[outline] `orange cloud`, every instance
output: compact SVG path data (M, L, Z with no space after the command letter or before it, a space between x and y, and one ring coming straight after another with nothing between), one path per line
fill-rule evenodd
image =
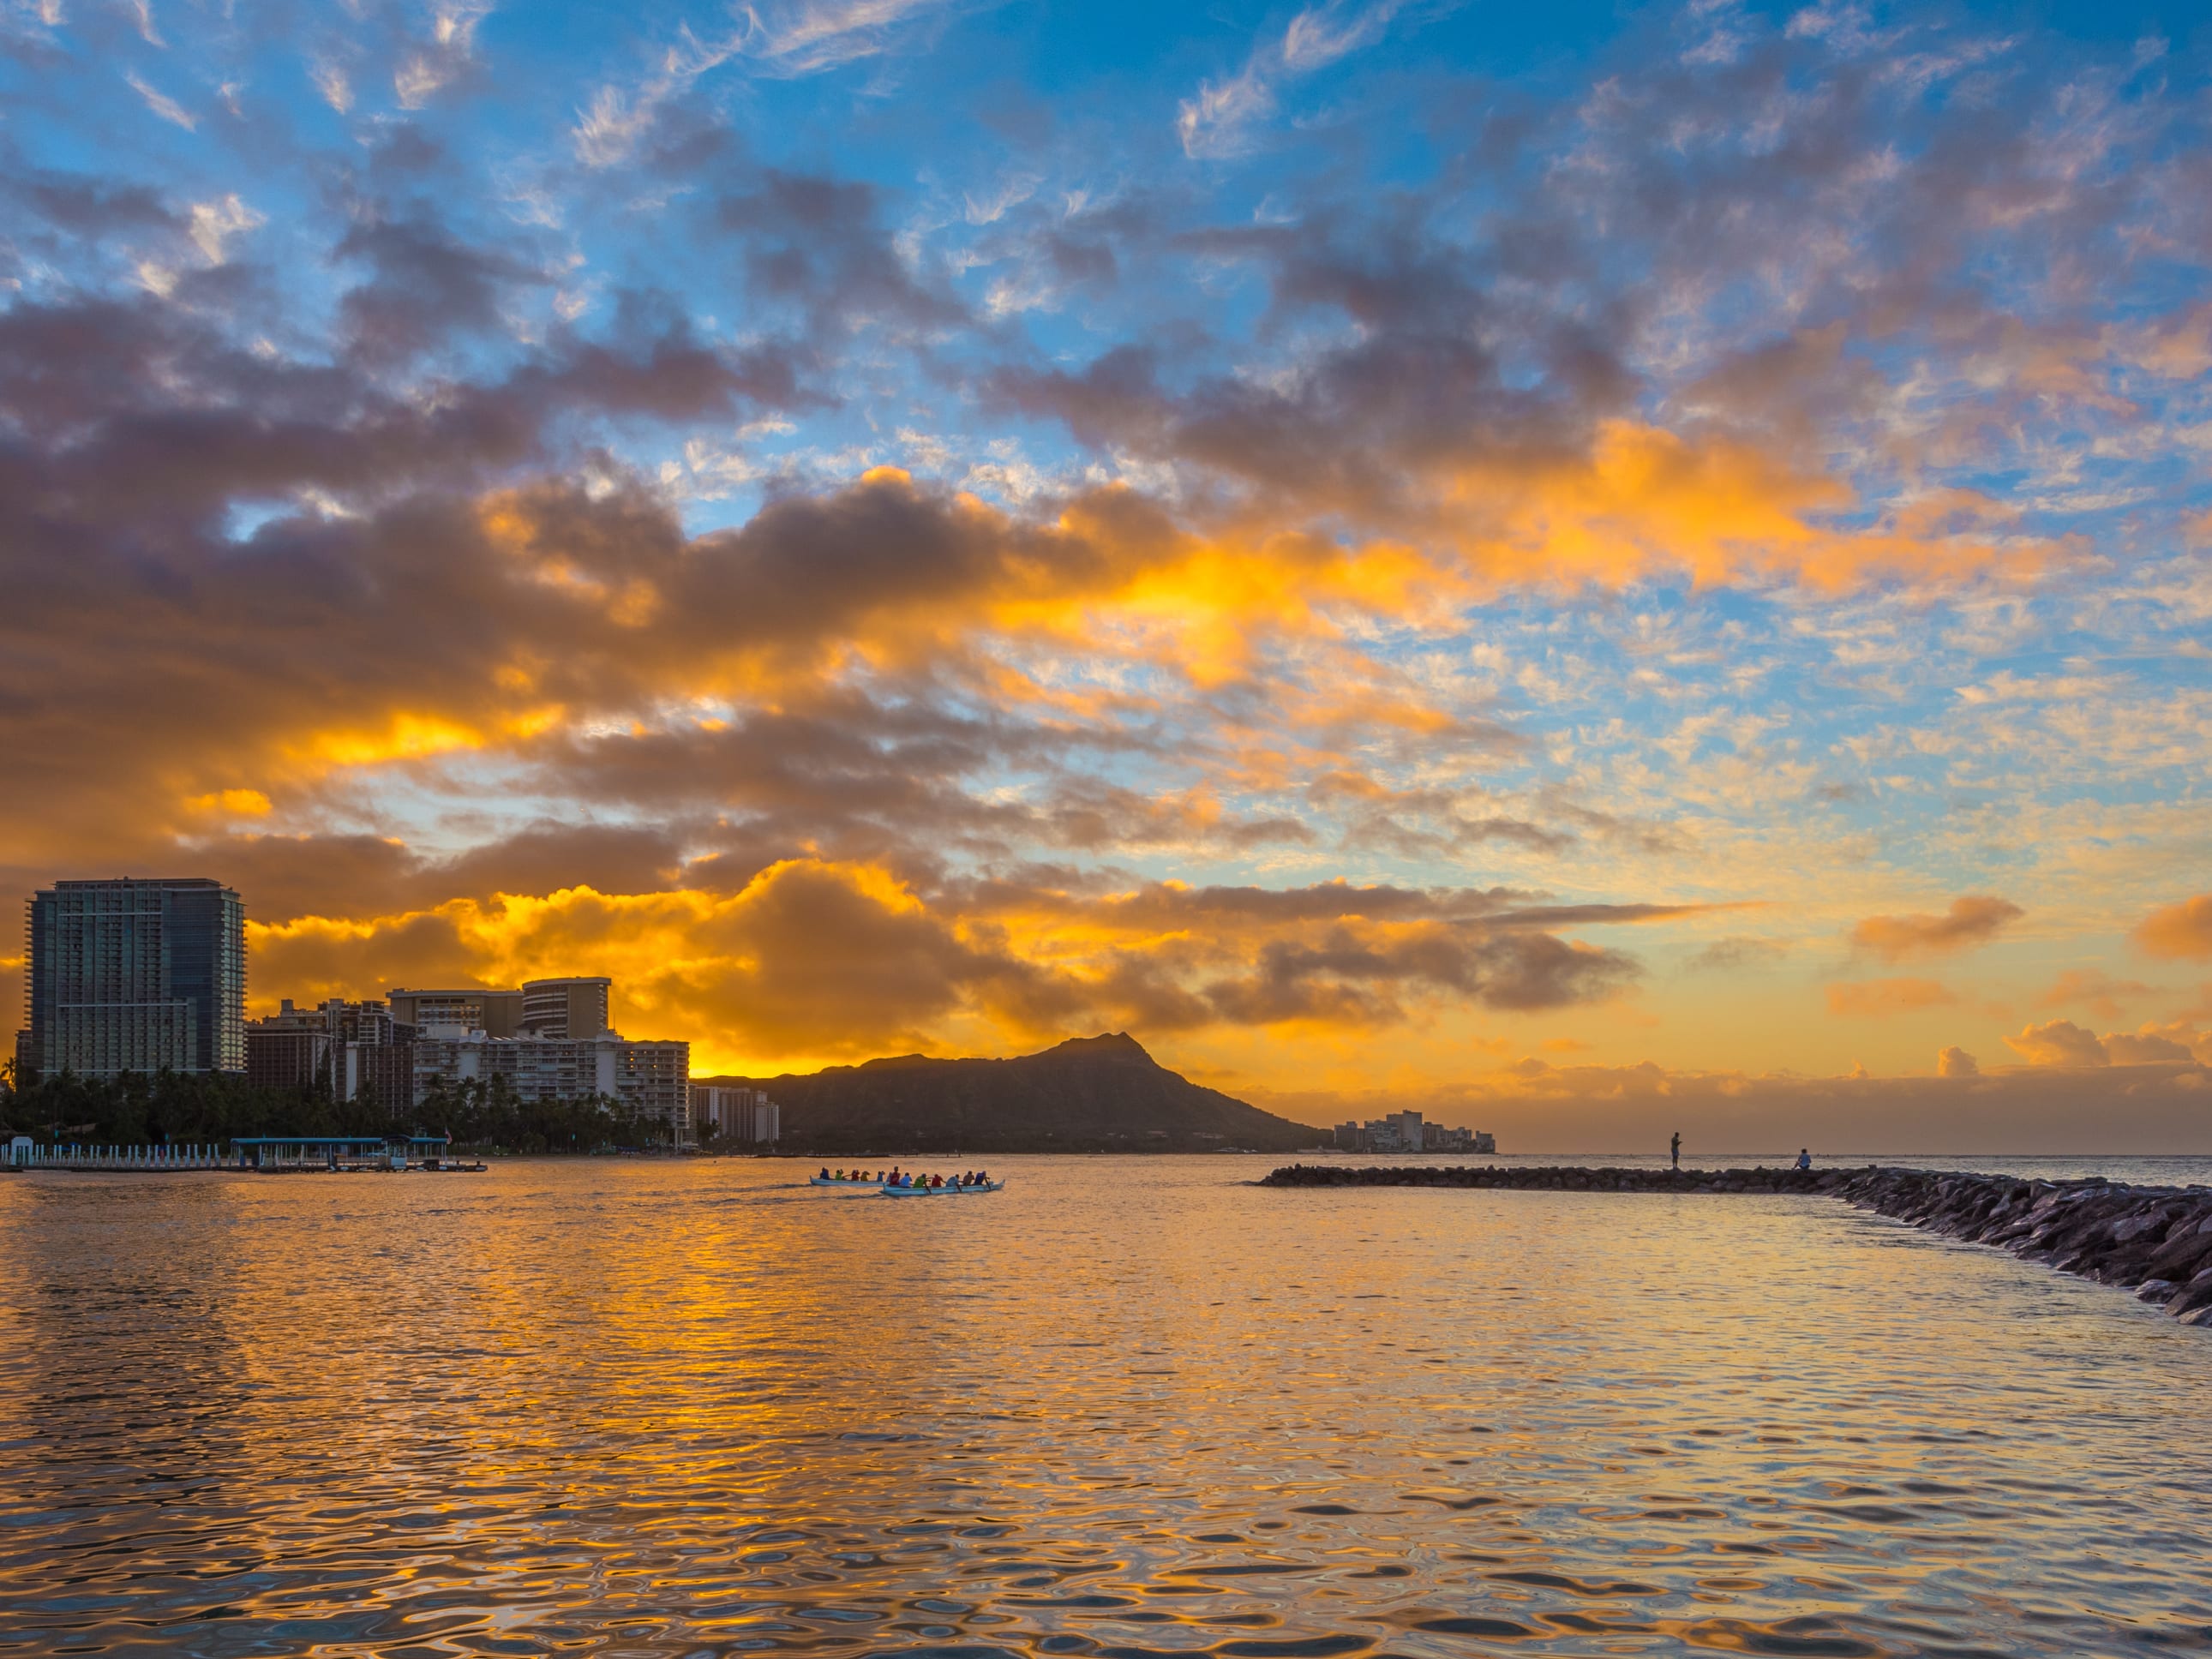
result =
M2112 1060L2106 1046L2095 1034L2064 1019L2039 1025L2030 1024L2016 1036L2006 1036L2006 1043L2033 1066L2079 1068L2106 1066Z
M1829 475L1805 471L1744 440L1706 434L1693 439L1662 428L1613 418L1601 422L1587 453L1534 465L1517 456L1510 468L1486 462L1459 474L1443 490L1447 513L1472 526L1466 543L1478 566L1491 576L1515 581L1571 580L1622 584L1654 573L1686 570L1699 585L1718 585L1747 574L1791 576L1815 587L1840 590L1881 573L1949 580L2003 560L2039 564L2054 556L2052 544L2014 533L2015 509L1964 489L1931 492L1897 508L1875 528L1839 530L1823 521L1856 505L1850 486Z
M1923 978L1895 977L1830 985L1826 991L1830 1013L1841 1017L1879 1018L1956 1003L1955 995L1941 983Z
M1940 1051L1937 1061L1937 1076L1943 1078L1960 1078L1978 1076L1981 1069L1974 1055L1956 1046L1948 1046Z
M701 1069L757 1070L964 1045L1006 1047L1103 1027L1165 1033L1210 1028L1262 1029L1340 1040L1423 1016L1471 1008L1529 1013L1602 1000L1635 981L1639 965L1620 951L1558 935L1551 926L1654 921L1665 907L1515 907L1497 893L1323 884L1300 890L1190 889L1164 884L1103 896L986 882L931 892L867 862L796 857L772 863L728 891L695 887L623 894L576 885L539 896L504 892L359 920L313 915L249 926L255 986L262 998L375 994L397 984L506 983L559 973L604 973L617 981L617 1022L633 1036L689 1036L698 1046Z
M1003 977L1019 979L1032 971L986 945L979 949L887 872L867 866L790 859L768 867L732 895L687 890L618 896L578 886L543 896L453 900L428 910L362 921L308 917L275 926L248 924L257 987L292 994L377 994L388 986L449 980L498 985L556 973L607 974L617 982L618 1020L633 1036L691 1036L700 1049L696 1069L764 1057L822 1061L937 1045L924 1029Z
M2121 1002L2154 994L2154 988L2140 981L2115 980L2098 968L2066 969L2036 1000L2037 1007L2047 1009L2077 1005L2085 1006L2107 1021L2118 1020Z
M272 812L273 804L268 795L256 788L228 788L198 797L187 802L187 806L195 811L210 814L225 814L234 817L264 817Z
M1947 955L1984 945L2009 924L2027 914L2022 908L2005 899L1990 896L1969 896L1954 900L1944 915L1875 915L1856 924L1849 937L1853 946L1893 963L1917 957Z
M2147 955L2165 959L2212 960L2212 894L2204 894L2153 911L2133 930L2132 939Z
M2033 1065L2082 1066L2196 1063L2212 1065L2212 1030L2200 1030L2185 1019L2143 1024L2132 1032L2108 1032L2100 1036L2063 1020L2027 1027L2017 1038L2007 1037L2007 1042Z

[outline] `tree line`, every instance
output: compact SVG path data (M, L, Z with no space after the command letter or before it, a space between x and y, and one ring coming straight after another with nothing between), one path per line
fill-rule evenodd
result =
M20 1085L12 1062L0 1065L0 1133L27 1135L42 1143L130 1145L220 1143L251 1136L449 1134L458 1148L520 1152L586 1152L645 1146L668 1140L669 1128L605 1095L549 1101L522 1100L507 1078L470 1079L434 1085L420 1105L386 1103L366 1095L339 1101L327 1086L272 1088L254 1086L237 1074L158 1073L85 1079L66 1073Z

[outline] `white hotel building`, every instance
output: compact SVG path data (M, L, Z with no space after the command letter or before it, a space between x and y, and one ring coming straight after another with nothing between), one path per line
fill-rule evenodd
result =
M418 1104L437 1086L502 1078L518 1098L532 1103L601 1096L617 1100L637 1115L665 1124L678 1146L694 1142L688 1042L632 1041L607 1028L611 982L603 977L528 981L520 990L416 991L396 988L388 994L395 1016L413 1024L413 1097Z

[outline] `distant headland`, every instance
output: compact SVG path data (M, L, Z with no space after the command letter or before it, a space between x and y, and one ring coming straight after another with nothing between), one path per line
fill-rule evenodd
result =
M731 1085L766 1090L783 1108L781 1150L825 1155L929 1152L1298 1151L1323 1146L1328 1133L1282 1118L1164 1068L1127 1032L1069 1040L1036 1054L1006 1059L933 1059L917 1054L875 1060L809 1074L695 1079L702 1087Z

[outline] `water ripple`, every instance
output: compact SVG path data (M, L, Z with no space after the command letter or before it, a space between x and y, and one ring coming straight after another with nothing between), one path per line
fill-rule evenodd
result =
M2115 1292L1813 1200L1252 1189L1242 1159L1024 1160L1006 1193L970 1206L873 1206L793 1188L778 1164L509 1164L468 1181L11 1176L0 1188L0 1654L927 1656L959 1659L1459 1659L1486 1654L2068 1655L2212 1650L2212 1341Z

